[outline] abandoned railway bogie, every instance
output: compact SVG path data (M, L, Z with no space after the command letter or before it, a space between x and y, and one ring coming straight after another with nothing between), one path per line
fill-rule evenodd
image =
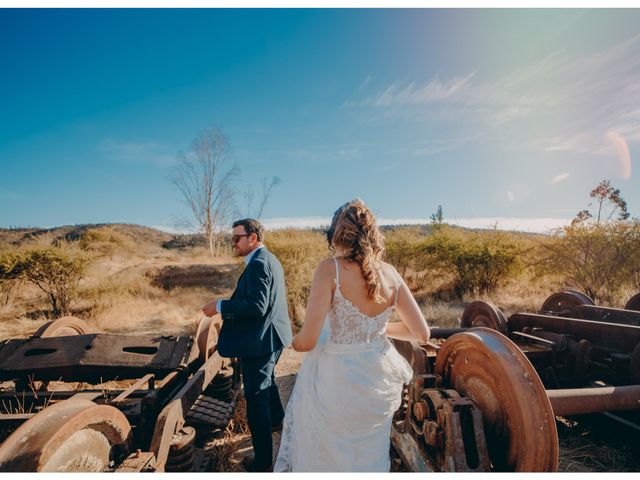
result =
M425 344L393 340L396 347L411 365L415 375L403 391L400 408L394 415L390 439L406 468L412 471L553 471L557 468L559 451L555 417L615 411L626 423L640 427L640 326L633 321L640 312L597 306L581 292L565 291L548 297L540 313L515 313L507 318L495 305L481 301L472 302L464 312L460 328L432 328L432 340ZM13 388L0 390L0 400L6 412L0 415L0 431L10 432L0 439L0 471L200 471L207 468L208 457L195 445L196 430L223 429L234 413L241 378L239 361L220 357L216 347L221 321L215 317L201 320L193 337L102 335L80 320L70 318L46 324L32 338L0 342L0 380ZM100 383L89 389L74 391L54 388L62 382ZM114 382L119 386L106 388L104 382Z
M210 318L199 323L195 337L109 335L96 333L83 320L68 317L44 324L30 339L14 339L0 343L0 380L5 382L0 394L5 413L0 414L0 430L5 433L0 449L0 471L193 471L204 470L211 458L194 446L195 429L187 424L190 413L212 382L222 388L223 395L218 402L224 407L224 413L216 417L216 425L200 424L199 428L223 428L232 416L239 390L239 366L236 361L221 358L216 350L220 318ZM78 391L70 390L67 384L94 383L94 388Z

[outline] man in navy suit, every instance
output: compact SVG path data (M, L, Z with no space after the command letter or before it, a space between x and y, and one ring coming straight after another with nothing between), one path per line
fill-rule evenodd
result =
M274 369L283 349L292 341L292 332L288 312L283 268L277 258L265 248L262 242L264 227L255 219L243 219L233 223L232 238L235 254L243 257L246 267L239 279L235 290L229 300L212 301L203 307L204 315L212 316L219 312L223 320L217 347L219 354L224 357L237 357L241 359L244 391L247 407L247 419L251 433L255 456L253 460L248 459L244 461L247 471L272 471L272 431L281 428L284 412L275 381Z

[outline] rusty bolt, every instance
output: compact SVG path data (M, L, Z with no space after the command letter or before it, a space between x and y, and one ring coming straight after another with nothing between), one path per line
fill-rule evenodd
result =
M416 402L413 406L413 414L418 421L423 421L426 417L428 413L428 407L424 401Z

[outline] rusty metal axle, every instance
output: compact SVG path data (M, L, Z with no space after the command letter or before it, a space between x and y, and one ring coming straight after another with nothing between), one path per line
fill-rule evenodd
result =
M606 411L633 410L640 410L640 385L633 385L631 386L614 386L587 388L547 390L546 392L552 406L555 415L561 416L594 413Z

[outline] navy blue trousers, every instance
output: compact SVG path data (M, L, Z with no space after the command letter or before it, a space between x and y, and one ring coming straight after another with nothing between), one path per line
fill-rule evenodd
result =
M255 454L255 462L257 466L266 467L272 464L273 449L272 438L272 427L280 424L284 417L284 411L275 380L275 366L282 352L282 348L271 353L255 357L241 357L244 392L247 408L247 418Z

